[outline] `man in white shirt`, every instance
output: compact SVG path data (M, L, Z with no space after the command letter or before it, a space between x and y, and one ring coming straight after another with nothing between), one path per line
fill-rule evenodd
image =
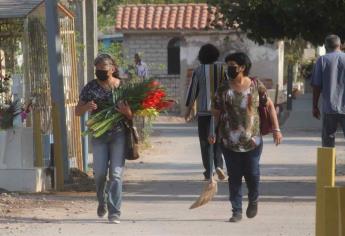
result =
M138 77L143 79L147 79L149 77L148 68L146 64L141 59L138 53L136 53L134 57L135 63L135 72Z

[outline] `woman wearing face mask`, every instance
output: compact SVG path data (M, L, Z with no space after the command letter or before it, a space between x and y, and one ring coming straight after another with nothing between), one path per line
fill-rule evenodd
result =
M218 89L214 101L214 114L219 122L219 131L218 135L228 171L229 175L229 185L230 199L233 214L229 221L232 222L239 222L242 218L242 179L244 176L248 190L248 197L249 203L246 212L247 218L252 218L256 216L258 208L259 184L260 175L259 162L263 146L263 142L260 130L260 119L258 111L259 101L264 103L268 107L273 124L273 138L276 145L280 144L282 138L276 113L271 99L266 96L266 89L260 81L252 79L248 77L251 66L251 62L247 55L243 53L235 53L227 56L225 60L228 66L228 74L229 81L225 83ZM210 144L215 142L215 135L211 134L209 138ZM259 96L265 100L259 100Z
M98 138L92 138L93 152L93 167L95 178L97 197L98 201L97 216L104 217L108 210L108 218L109 222L120 223L120 210L122 198L122 179L125 161L124 157L125 141L125 131L123 123L119 122L118 124L114 125L113 129ZM87 112L94 113L101 109L101 104L112 99L112 91L122 86L119 78L115 77L117 69L114 61L110 55L106 54L99 54L94 62L96 69L96 78L85 85L81 92L79 101L75 109L76 115L80 116ZM129 105L124 101L114 101L118 104L114 108L124 115L125 118L131 120L133 116ZM109 177L107 182L107 175L109 172Z

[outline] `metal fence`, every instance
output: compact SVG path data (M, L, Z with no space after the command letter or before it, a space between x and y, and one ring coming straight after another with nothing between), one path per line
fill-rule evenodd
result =
M26 20L26 39L27 43L26 48L27 51L26 56L27 65L25 70L27 75L25 83L27 89L26 96L34 98L32 122L28 121L28 125L33 125L35 140L35 148L36 156L43 155L42 136L52 135L52 115L51 94L48 69L47 46L45 25L43 16L34 15ZM60 25L61 48L62 68L64 84L64 88L66 115L66 120L68 147L68 156L70 160L71 167L75 167L82 170L83 166L81 139L80 118L75 116L74 108L78 101L78 86L75 38L74 23L73 17L67 13L60 15L59 21Z

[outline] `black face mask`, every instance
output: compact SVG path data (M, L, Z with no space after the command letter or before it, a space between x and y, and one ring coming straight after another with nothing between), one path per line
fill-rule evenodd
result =
M96 70L96 74L95 72L97 78L102 81L106 81L108 78L108 71L104 70Z
M234 79L238 76L239 72L237 70L237 66L228 66L228 69L227 74L229 78L230 79Z

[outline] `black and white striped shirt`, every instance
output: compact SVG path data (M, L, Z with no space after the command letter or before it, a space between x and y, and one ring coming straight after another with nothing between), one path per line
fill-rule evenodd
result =
M197 98L197 107L198 115L211 115L211 110L212 100L218 87L222 82L226 80L225 68L224 64L220 63L215 63L213 64L202 64L196 68L193 72L192 78L188 87L186 99L186 106L188 107L192 105Z

